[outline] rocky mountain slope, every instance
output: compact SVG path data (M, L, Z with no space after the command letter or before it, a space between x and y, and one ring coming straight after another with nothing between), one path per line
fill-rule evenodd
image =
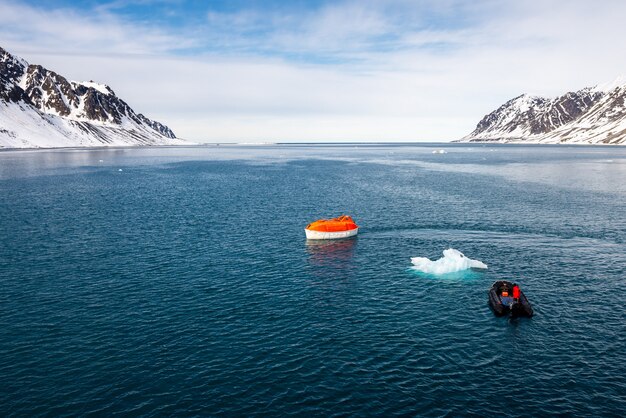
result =
M483 118L472 133L461 139L462 142L469 141L556 143L621 144L626 144L626 82L618 81L607 85L587 88L552 99L522 95L509 101Z
M30 64L0 48L0 148L76 147L87 146L166 145L178 145L187 143L176 138L173 132L166 126L137 113L114 93L108 86L91 82L81 82L69 81L64 77L39 65Z

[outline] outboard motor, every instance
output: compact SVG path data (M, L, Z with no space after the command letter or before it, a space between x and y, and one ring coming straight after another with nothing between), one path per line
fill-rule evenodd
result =
M523 315L524 313L524 308L522 304L519 300L517 300L511 304L510 308L511 316L512 318L516 318Z

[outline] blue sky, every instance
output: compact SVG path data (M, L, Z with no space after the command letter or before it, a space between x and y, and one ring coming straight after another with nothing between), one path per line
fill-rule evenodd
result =
M198 141L393 141L452 140L469 133L481 117L510 98L525 92L549 96L609 81L626 72L626 55L622 54L625 30L626 6L622 1L490 0L460 1L456 0L224 1L144 0L128 1L0 0L0 46L32 63L39 63L74 80L93 80L108 84L137 110L170 126L178 136Z
M274 1L194 1L160 0L112 1L107 2L52 0L23 2L32 8L50 14L67 13L99 20L113 19L128 25L137 25L150 31L168 33L180 42L163 44L158 50L181 56L208 53L216 53L228 55L249 54L279 57L313 63L331 63L354 62L360 53L394 51L415 48L428 48L442 52L455 47L454 40L434 39L421 45L409 44L405 38L407 34L423 32L437 32L463 29L478 24L480 7L468 7L462 2L455 2L453 8L446 2L400 2ZM311 43L311 38L316 36L323 42ZM302 42L294 42L298 36ZM425 7L414 7L421 3Z

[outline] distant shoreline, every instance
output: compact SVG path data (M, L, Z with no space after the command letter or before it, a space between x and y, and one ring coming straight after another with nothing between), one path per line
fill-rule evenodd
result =
M601 144L579 143L542 143L518 141L505 142L479 141L463 142L452 141L448 142L293 142L253 143L249 142L239 143L231 142L199 143L191 145L158 145L98 146L70 147L47 147L25 148L0 148L0 152L33 151L42 151L73 150L77 151L94 150L115 150L138 149L172 148L176 149L187 148L222 147L260 147L283 146L394 146L418 146L423 147L434 146L441 147L450 146L454 147L469 146L530 146L553 147L616 147L625 146L626 144Z

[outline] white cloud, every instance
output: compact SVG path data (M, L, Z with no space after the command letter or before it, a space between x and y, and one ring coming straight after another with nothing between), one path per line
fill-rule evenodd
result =
M551 1L508 2L485 0L471 3L452 1L342 2L303 12L245 10L235 13L207 13L204 27L165 30L123 19L114 14L114 8L101 9L93 16L67 9L46 11L16 3L0 3L0 36L3 47L34 63L39 63L73 79L93 79L108 84L137 110L171 126L179 136L197 140L219 141L274 140L451 140L467 134L484 114L510 98L524 92L553 95L606 81L626 71L626 56L620 52L626 29L621 20L626 14L626 3L608 1L597 3L575 0L566 3ZM200 48L209 44L213 50L184 57L171 52L187 48Z
M176 48L194 45L193 41L169 34L157 28L125 21L103 8L87 13L67 8L45 10L15 2L2 2L0 6L0 34L4 47L16 52L39 54L92 54L96 55L147 54L163 53Z

